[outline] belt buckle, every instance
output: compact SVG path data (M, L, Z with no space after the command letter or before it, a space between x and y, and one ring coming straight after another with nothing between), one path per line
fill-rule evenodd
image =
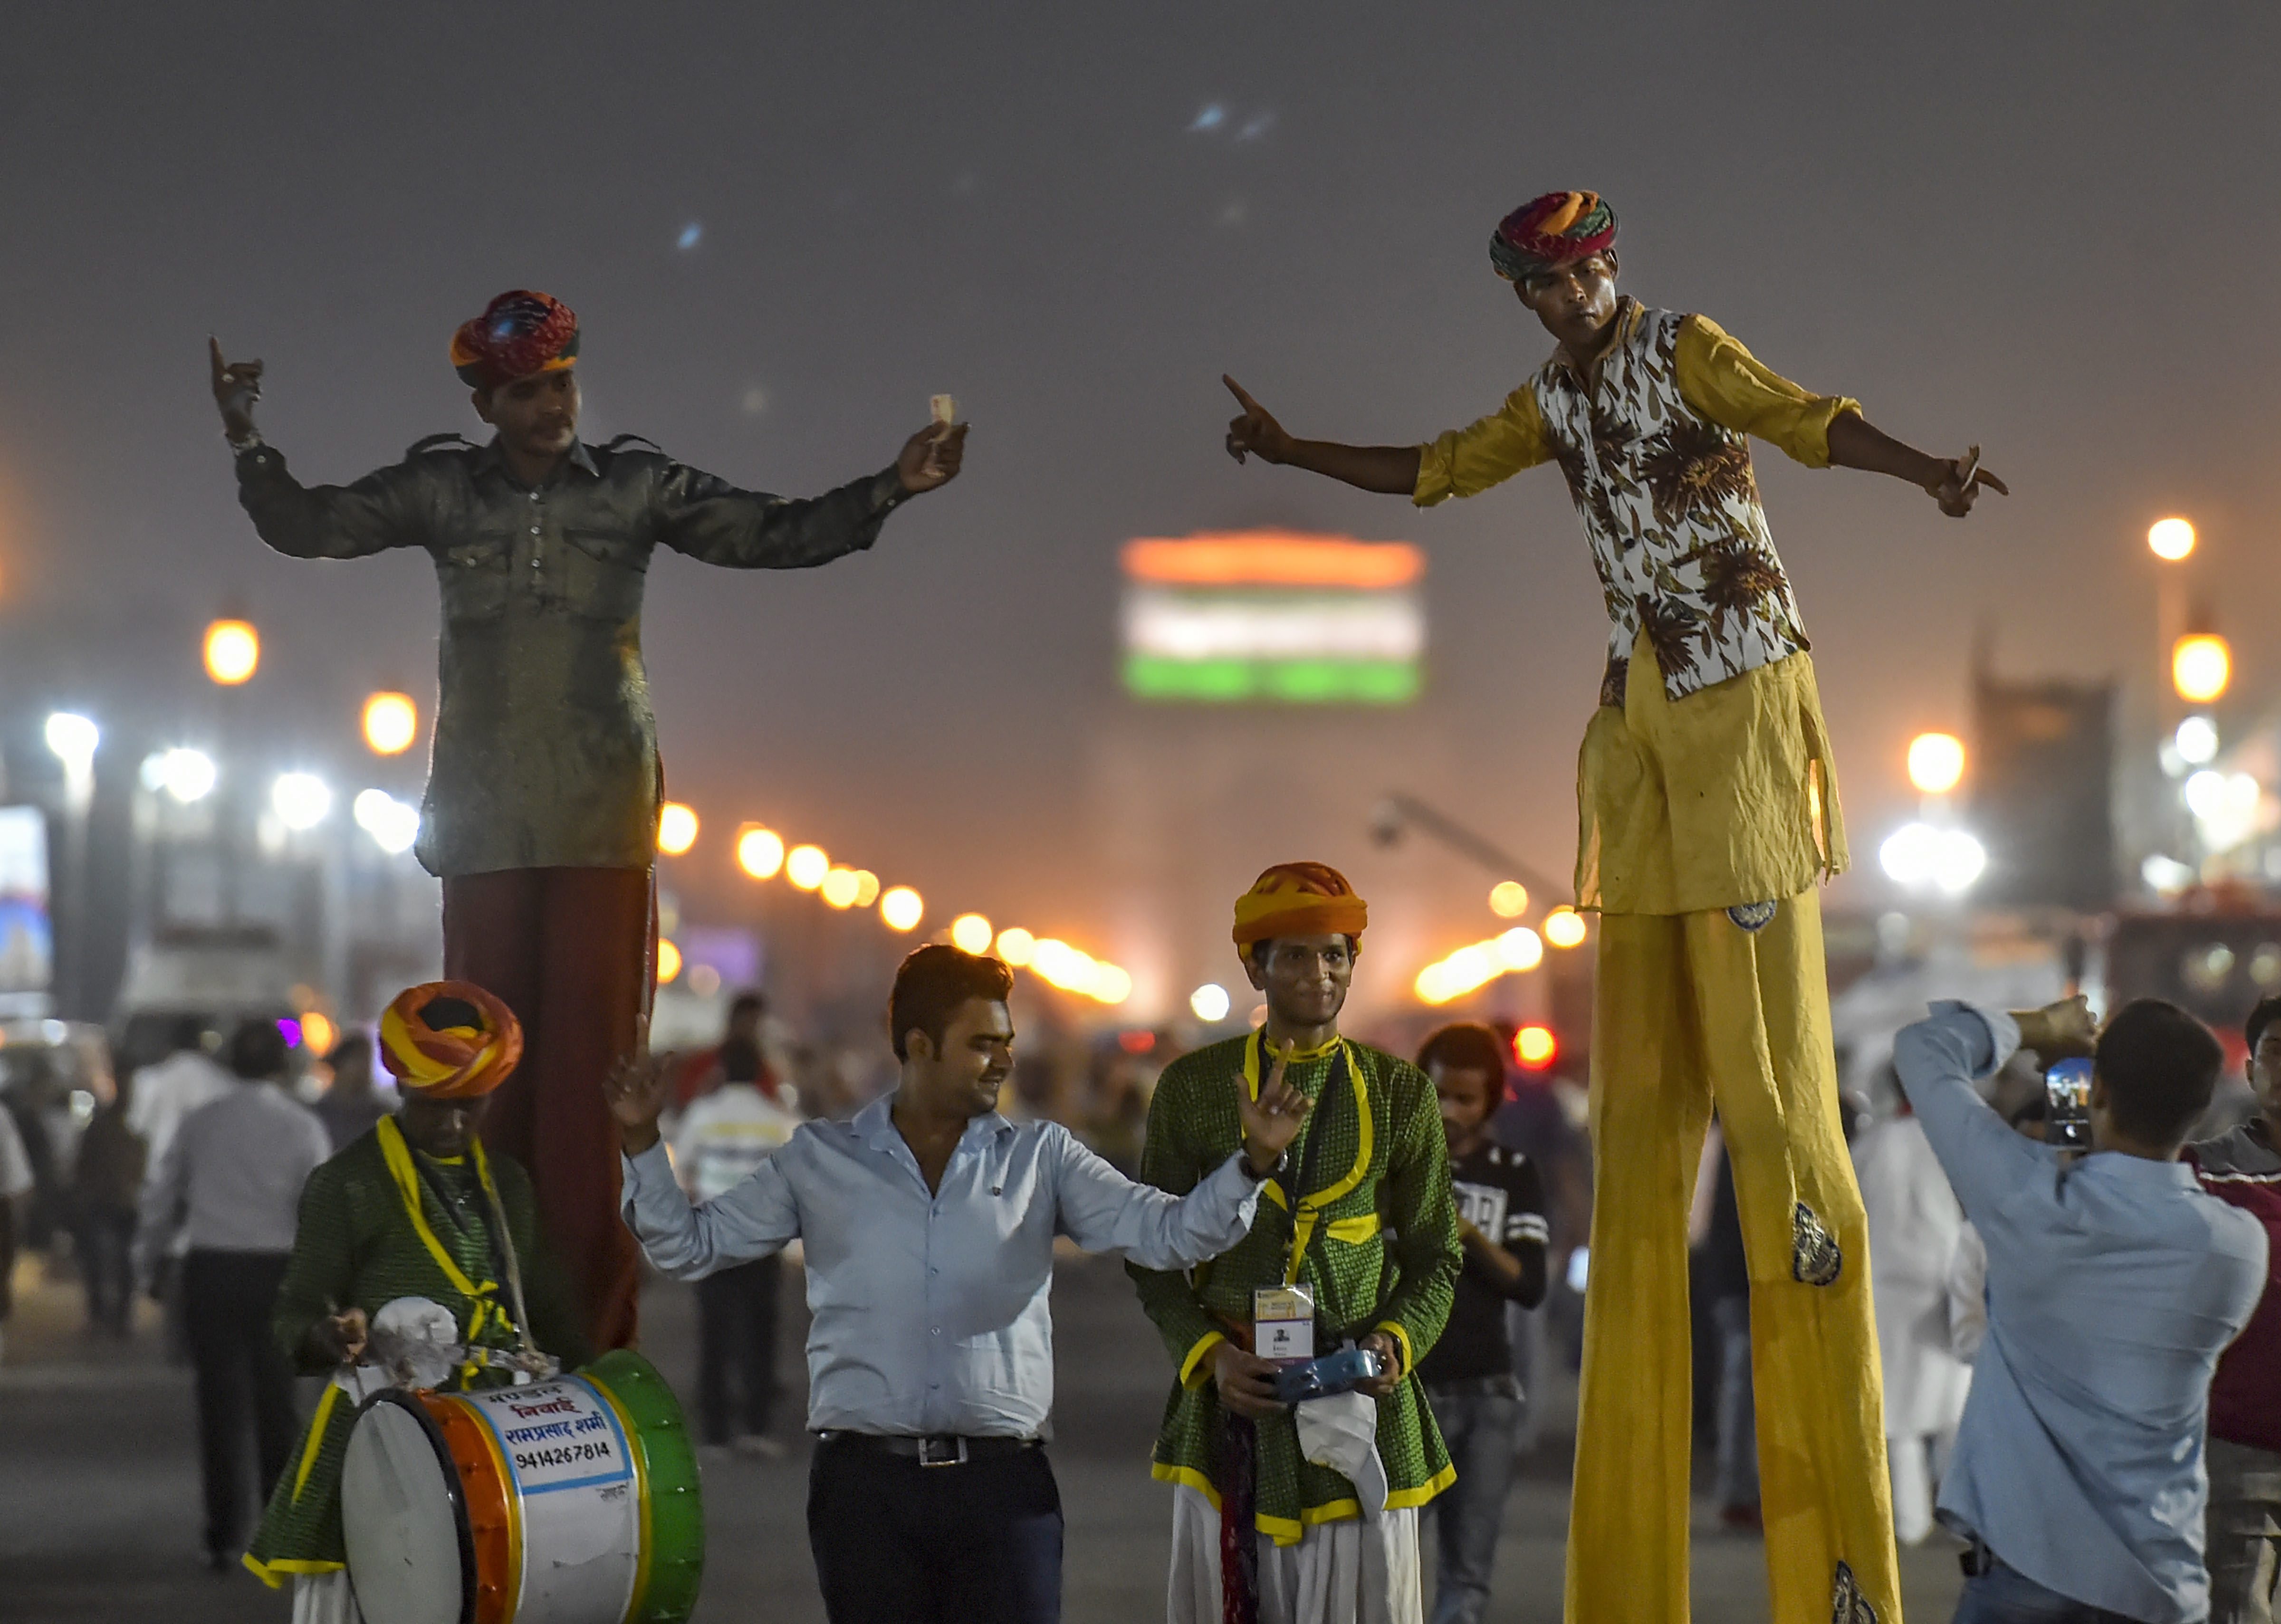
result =
M934 1436L923 1437L919 1440L918 1460L923 1469L966 1464L968 1460L968 1441L963 1435L947 1438ZM942 1445L955 1445L955 1449L943 1450Z

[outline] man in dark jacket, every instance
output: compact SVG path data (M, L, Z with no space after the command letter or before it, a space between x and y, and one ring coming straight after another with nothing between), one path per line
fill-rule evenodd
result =
M890 511L958 473L965 429L939 421L909 439L893 464L809 501L747 491L647 448L589 445L577 437L579 324L561 300L520 289L502 295L454 336L451 360L494 437L481 447L446 435L419 443L404 460L346 486L302 486L254 427L261 362L230 362L213 345L213 385L236 465L241 499L265 543L290 557L344 560L414 546L432 555L442 594L438 715L416 853L443 881L445 974L492 989L516 1014L527 1037L528 1062L500 1092L484 1129L490 1143L531 1170L543 1219L559 1256L574 1260L589 1332L598 1347L628 1345L635 1330L636 1251L616 1215L616 1143L601 1096L606 1072L632 1048L653 984L653 866L662 782L638 635L646 571L660 545L729 568L810 568L871 545Z

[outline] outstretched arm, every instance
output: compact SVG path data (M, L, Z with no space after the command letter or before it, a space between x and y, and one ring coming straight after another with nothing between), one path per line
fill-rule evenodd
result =
M1251 454L1268 463L1297 467L1370 491L1407 496L1417 487L1421 456L1418 446L1359 446L1328 441L1296 439L1283 429L1278 421L1232 378L1224 375L1223 381L1244 409L1230 422L1226 443L1229 454L1241 464Z
M1978 447L1959 459L1941 458L1916 450L1869 424L1856 400L1815 395L1764 366L1742 344L1705 316L1693 315L1681 328L1674 361L1683 397L1697 412L1735 432L1754 436L1776 445L1794 460L1810 467L1839 466L1886 474L1925 489L1950 516L1964 517L1983 486L2008 495L2003 481L1978 467Z
M228 440L236 454L241 502L265 543L286 556L342 560L366 556L397 546L419 545L423 538L417 471L410 462L376 471L348 486L305 487L291 476L281 453L262 441L253 419L253 406L259 398L263 363L227 361L217 339L210 338L212 387Z
M793 499L738 488L715 476L676 462L665 466L655 491L663 545L707 564L737 568L793 568L816 567L873 545L886 515L911 497L937 489L956 476L962 466L967 426L937 423L911 437L891 467L815 499Z

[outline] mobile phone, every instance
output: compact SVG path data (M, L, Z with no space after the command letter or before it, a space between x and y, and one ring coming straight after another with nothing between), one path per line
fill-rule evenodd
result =
M1333 1354L1279 1368L1274 1379L1278 1400L1287 1404L1349 1391L1383 1373L1383 1361L1374 1350L1358 1348L1349 1348Z
M2055 1062L2045 1073L2046 1110L2045 1141L2054 1148L2088 1150L2092 1139L2089 1107L2092 1065L2089 1059L2071 1058Z

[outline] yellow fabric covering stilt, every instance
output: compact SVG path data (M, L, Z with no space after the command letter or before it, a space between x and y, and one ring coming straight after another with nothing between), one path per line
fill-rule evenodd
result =
M1686 1220L1704 1134L1714 1100L1730 1151L1749 1264L1760 1473L1773 1624L1900 1624L1865 1218L1840 1123L1818 900L1811 891L1781 899L1759 929L1747 929L1722 909L1672 915L1602 915L1590 1086L1596 1181L1577 1452L1566 1573L1569 1624L1683 1624L1688 1620L1691 1384ZM1827 1273L1830 1237L1839 1250L1834 1280L1803 1284L1794 1272Z

